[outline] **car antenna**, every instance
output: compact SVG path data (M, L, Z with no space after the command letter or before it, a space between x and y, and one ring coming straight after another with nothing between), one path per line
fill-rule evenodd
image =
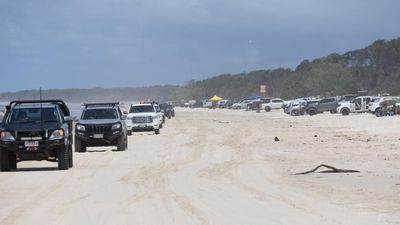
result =
M40 110L41 124L41 130L43 130L43 116L42 101L42 90L41 86L39 91L40 103Z

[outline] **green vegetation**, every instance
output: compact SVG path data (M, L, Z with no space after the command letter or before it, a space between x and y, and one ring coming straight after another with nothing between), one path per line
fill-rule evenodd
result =
M390 41L378 40L366 48L346 53L342 55L334 53L324 58L316 59L312 61L304 60L295 70L281 68L273 70L261 70L233 75L226 74L199 81L189 81L185 86L174 86L170 85L133 88L105 88L83 89L44 90L43 94L44 98L61 98L73 102L105 101L118 100L123 101L156 99L161 101L172 100L176 101L184 99L207 99L216 94L227 99L241 99L259 91L259 84L267 84L267 96L281 97L285 99L315 95L338 95L354 93L360 90L368 90L370 94L374 94L387 92L393 94L400 94L400 38ZM0 94L0 100L27 99L38 98L39 94L37 90Z

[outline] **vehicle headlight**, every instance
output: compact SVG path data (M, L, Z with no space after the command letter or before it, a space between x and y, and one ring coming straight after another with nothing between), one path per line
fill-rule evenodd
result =
M56 130L53 132L49 138L49 140L59 140L64 138L64 131L63 129L59 129L57 130Z
M15 141L15 139L10 132L0 132L0 140L5 141Z
M77 123L76 127L78 131L86 131L86 129L84 125L78 124Z
M116 123L112 125L112 130L117 130L121 128L121 124L120 123Z

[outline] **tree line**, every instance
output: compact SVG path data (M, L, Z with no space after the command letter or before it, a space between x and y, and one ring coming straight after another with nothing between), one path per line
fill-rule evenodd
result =
M378 40L365 48L341 54L334 53L323 58L319 58L311 61L307 60L302 61L295 69L280 68L272 70L259 70L246 73L232 74L225 74L202 80L192 80L183 85L162 85L146 87L128 88L104 88L82 89L65 89L43 90L42 94L43 98L60 98L72 102L115 101L129 101L152 100L164 101L199 100L208 99L214 95L218 95L226 99L243 99L250 95L259 94L259 84L267 85L266 95L286 99L308 96L331 96L347 94L368 90L370 94L387 93L400 94L400 38L389 41ZM28 90L24 91L3 93L0 94L0 101L39 98L39 90Z

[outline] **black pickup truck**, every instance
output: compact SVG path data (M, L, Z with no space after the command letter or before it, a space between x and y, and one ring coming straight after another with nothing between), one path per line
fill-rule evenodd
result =
M0 127L0 171L9 171L17 168L17 162L29 160L45 160L58 162L58 169L63 170L73 167L73 163L72 146L73 142L72 133L73 126L72 125L73 120L70 116L70 112L66 104L61 100L43 100L39 101L13 101L6 107L6 111Z
M82 112L81 118L76 125L75 134L75 152L86 152L87 147L98 146L117 146L117 150L122 151L126 150L128 147L128 142L127 137L128 133L125 122L126 116L123 115L119 107L119 103L92 103L88 104L84 104L85 108Z

